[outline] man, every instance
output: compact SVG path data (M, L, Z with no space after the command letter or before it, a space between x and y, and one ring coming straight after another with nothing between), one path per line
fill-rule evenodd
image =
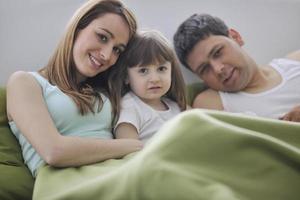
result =
M193 103L193 107L200 108L223 110L231 112L246 113L259 116L286 120L291 121L300 121L300 92L297 92L300 82L300 51L294 52L282 59L276 59L266 66L259 66L247 53L242 47L244 42L241 36L236 30L228 28L226 24L219 18L206 14L194 14L182 23L179 27L174 36L174 44L176 52L183 65L196 74L206 83L209 88L197 96Z

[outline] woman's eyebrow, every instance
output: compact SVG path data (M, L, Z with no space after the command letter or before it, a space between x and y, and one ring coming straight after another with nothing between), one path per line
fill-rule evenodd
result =
M112 32L105 28L100 27L99 29L103 30L104 31L108 34L109 34L111 38L115 38L114 34ZM125 49L126 49L126 45L121 43L120 42L119 46Z
M98 28L104 31L108 34L110 35L110 37L114 38L114 34L112 32L105 28L100 27Z

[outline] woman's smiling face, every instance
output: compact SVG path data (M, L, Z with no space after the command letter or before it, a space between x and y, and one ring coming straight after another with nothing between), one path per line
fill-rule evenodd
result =
M128 25L124 19L120 16L116 14L111 13L107 13L95 19L88 25L84 29L80 30L74 44L73 51L73 56L77 71L77 81L84 81L88 77L93 77L102 72L106 70L110 67L115 64L120 54L124 51L129 40L129 29Z

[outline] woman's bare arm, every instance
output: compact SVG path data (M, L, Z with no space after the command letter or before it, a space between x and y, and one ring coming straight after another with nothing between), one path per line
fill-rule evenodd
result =
M107 140L97 139L66 136L61 135L56 128L51 118L44 101L41 88L34 78L29 74L25 72L15 72L10 78L7 85L7 111L9 119L12 119L25 137L32 145L43 159L49 164L55 166L76 166L93 163L111 158L119 158L129 153L140 150L142 148L142 144L140 141L127 139L113 140Z

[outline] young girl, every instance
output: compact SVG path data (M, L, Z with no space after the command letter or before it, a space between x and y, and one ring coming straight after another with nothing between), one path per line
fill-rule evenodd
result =
M120 114L114 129L115 138L132 138L139 139L144 143L153 136L162 125L165 122L173 117L177 114L186 109L185 86L178 62L176 58L173 50L166 39L159 32L153 31L148 31L139 34L134 38L130 47L120 60L118 70L110 78L110 85L122 98L120 110Z

